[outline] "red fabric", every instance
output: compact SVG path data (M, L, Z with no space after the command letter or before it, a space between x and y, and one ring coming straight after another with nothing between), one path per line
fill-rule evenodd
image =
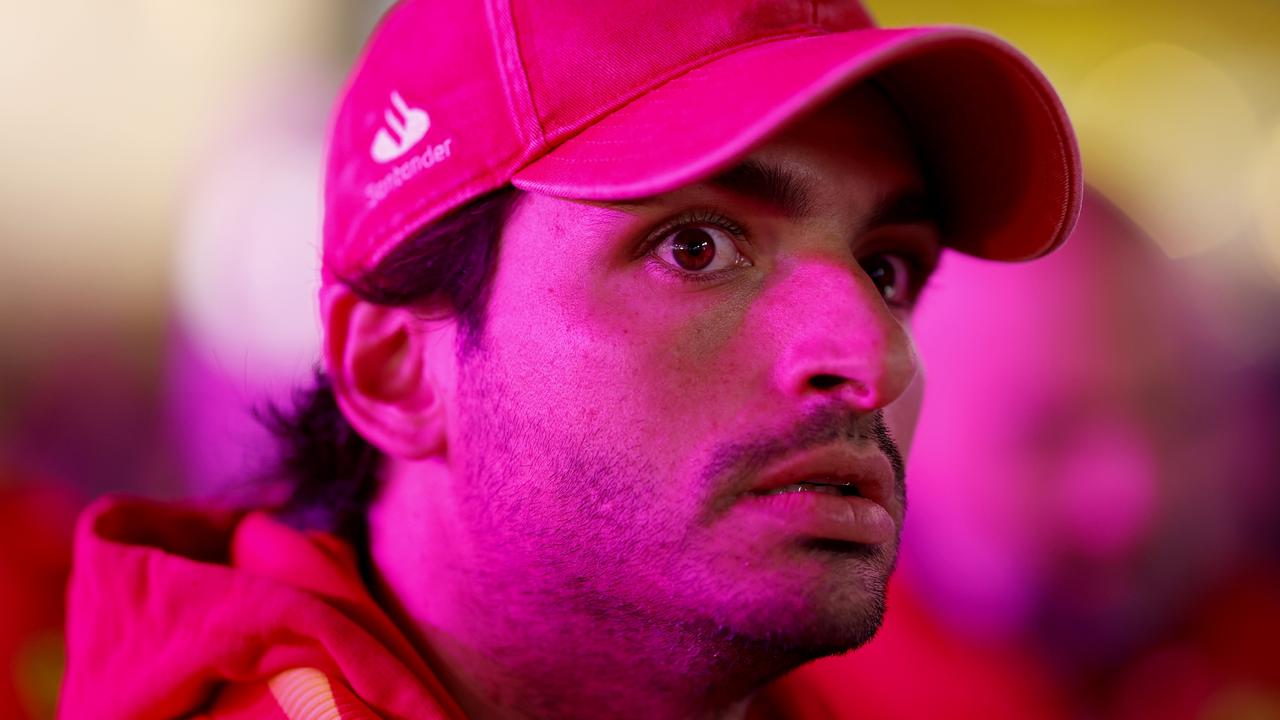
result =
M0 468L0 610L0 666L8 670L0 676L0 718L16 720L46 716L52 707L60 664L61 626L64 611L64 591L71 564L71 538L77 504L75 498L47 478L29 476Z
M343 720L370 718L462 718L462 713L424 662L364 588L351 548L331 535L293 530L262 513L197 509L138 500L107 498L92 505L80 518L69 598L68 668L58 715L68 720L83 718L278 718L322 717L311 702L308 713L286 713L280 705L302 693L301 707L320 696L331 701ZM760 695L749 716L754 720L784 717L817 720L835 717L827 703L799 678L786 678ZM309 682L327 685L319 694L294 690ZM304 678L283 691L280 679L301 672Z
M58 709L62 718L168 718L207 711L210 717L258 717L274 706L268 681L293 668L314 668L329 679L340 705L351 694L382 718L445 718L462 716L432 673L362 587L350 549L328 535L297 532L260 513L202 511L135 500L106 499L93 504L80 519L69 598L68 669Z

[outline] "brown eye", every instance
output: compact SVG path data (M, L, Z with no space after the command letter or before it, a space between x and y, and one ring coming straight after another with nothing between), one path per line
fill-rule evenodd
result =
M870 257L862 262L863 269L871 279L886 302L892 305L906 306L912 303L912 264L898 254L879 254Z
M749 264L739 250L732 236L726 230L709 225L691 225L674 230L667 234L653 250L653 254L662 262L686 273L706 274L738 265Z
M680 230L672 237L672 257L681 268L687 270L702 270L711 264L716 254L715 241L705 229L695 227Z

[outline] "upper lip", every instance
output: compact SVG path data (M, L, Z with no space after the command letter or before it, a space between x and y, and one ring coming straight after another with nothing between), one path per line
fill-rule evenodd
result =
M827 446L790 455L768 466L747 489L747 494L760 494L770 490L800 482L812 482L835 485L853 485L860 495L880 505L897 518L894 472L888 459L877 447L843 444Z

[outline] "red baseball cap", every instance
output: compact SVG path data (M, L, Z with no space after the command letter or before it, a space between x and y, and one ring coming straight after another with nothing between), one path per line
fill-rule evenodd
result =
M893 98L919 148L949 246L973 255L1002 260L1032 259L1060 245L1075 222L1082 193L1079 153L1068 118L1052 87L1026 57L999 39L974 29L944 26L891 29L877 27L860 3L850 0L404 0L389 11L373 34L344 90L330 136L325 187L324 268L326 280L356 276L374 265L406 237L468 201L505 185L561 197L594 200L632 199L667 192L724 170L781 127L852 86L871 77Z

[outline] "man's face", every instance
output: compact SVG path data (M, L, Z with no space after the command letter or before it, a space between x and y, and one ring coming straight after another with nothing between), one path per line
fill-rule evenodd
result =
M450 414L451 505L488 602L532 620L552 612L712 633L819 653L846 649L868 640L881 619L884 584L894 564L904 509L900 449L909 443L919 410L914 349L905 327L916 292L936 261L940 243L913 148L895 113L878 92L866 88L800 121L723 176L664 195L628 204L587 203L529 194L506 224L482 335L461 353ZM792 491L763 496L766 486L787 486Z

